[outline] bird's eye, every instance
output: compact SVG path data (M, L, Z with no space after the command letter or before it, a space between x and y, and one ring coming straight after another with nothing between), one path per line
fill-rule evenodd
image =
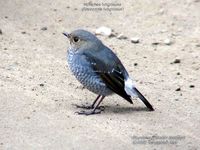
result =
M80 39L78 37L74 37L73 40L74 42L78 42Z

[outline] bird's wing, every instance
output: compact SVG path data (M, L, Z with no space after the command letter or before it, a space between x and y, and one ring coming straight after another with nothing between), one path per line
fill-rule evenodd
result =
M112 59L108 60L108 58L105 58L105 54L103 57L97 56L99 57L90 54L88 53L85 54L87 61L91 62L90 63L92 68L93 68L94 72L96 72L104 82L108 88L125 99L132 104L131 96L126 93L125 88L124 89L125 83L126 75L128 75L124 67L116 55L112 56ZM106 63L106 59L107 60L110 63Z

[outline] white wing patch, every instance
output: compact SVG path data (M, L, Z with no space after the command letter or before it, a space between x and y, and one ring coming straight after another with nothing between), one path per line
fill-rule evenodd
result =
M135 86L132 80L128 77L125 81L125 87L124 88L127 94L131 96L137 96L137 95L134 91L133 89Z

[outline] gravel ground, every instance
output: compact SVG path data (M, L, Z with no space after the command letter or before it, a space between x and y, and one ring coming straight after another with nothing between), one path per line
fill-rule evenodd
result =
M200 71L200 0L169 0L163 1L151 0L133 1L129 0L121 1L107 1L121 4L118 10L107 11L109 10L95 11L83 10L85 3L90 1L66 0L55 1L51 0L0 0L0 113L0 149L10 150L35 149L61 150L65 149L84 150L118 149L122 150L145 149L163 150L176 149L196 150L200 148L200 83L199 79ZM115 37L98 36L103 42L115 51L135 81L138 88L149 100L155 108L155 112L148 112L140 101L134 99L134 105L131 105L116 95L108 97L104 100L105 111L99 115L87 116L81 116L74 113L77 109L72 104L92 103L96 96L82 87L71 74L67 66L66 57L66 51L69 44L66 38L62 35L63 31L69 32L78 28L82 28L93 32L102 25L108 27L116 33L125 35L128 39L119 39ZM130 39L140 40L132 43Z

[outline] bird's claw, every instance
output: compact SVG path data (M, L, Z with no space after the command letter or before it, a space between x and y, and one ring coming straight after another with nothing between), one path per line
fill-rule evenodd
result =
M88 116L89 115L100 114L102 110L98 109L90 111L83 111L83 110L78 112L74 112L77 113L79 115L84 115Z
M85 109L94 109L94 106L90 105L81 105L73 104L75 107ZM106 109L105 108L104 106L100 106L95 109L98 109L102 111Z

